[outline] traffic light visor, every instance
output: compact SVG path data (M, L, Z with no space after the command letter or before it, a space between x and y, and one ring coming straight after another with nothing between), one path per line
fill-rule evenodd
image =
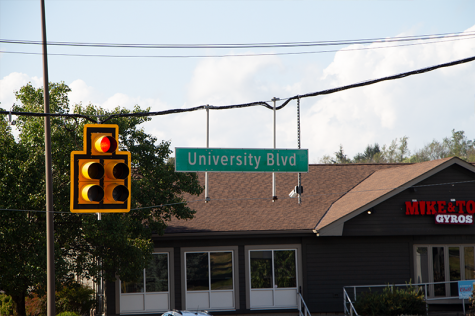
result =
M89 179L93 179L97 180L102 178L104 175L104 168L100 163L96 162L87 162L82 166L81 171L82 174L84 178Z
M105 200L113 200L110 202L123 202L127 200L129 196L129 190L124 185L116 184L111 184L106 187L106 193L107 199Z
M122 162L113 161L109 162L106 162L106 167L105 165L106 173L107 177L110 179L118 179L122 180L127 178L129 175L129 167L124 163Z
M101 186L94 184L89 184L85 186L84 186L81 191L82 197L85 201L94 202L99 202L103 200L104 196L104 191Z
M108 136L100 136L95 139L94 144L95 149L99 152L104 153L114 153L117 148L117 142L114 137Z
M112 194L114 200L124 202L122 201L126 201L129 196L129 192L127 188L126 187L122 185L119 185L115 187Z

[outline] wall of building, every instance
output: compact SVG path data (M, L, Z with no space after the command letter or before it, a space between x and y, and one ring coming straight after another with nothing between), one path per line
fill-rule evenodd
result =
M399 238L389 237L378 238L370 237L316 237L305 239L306 259L306 286L305 300L311 311L320 312L334 312L343 310L343 286L356 285L371 285L399 283L403 283L410 280L412 268L412 237L406 237Z

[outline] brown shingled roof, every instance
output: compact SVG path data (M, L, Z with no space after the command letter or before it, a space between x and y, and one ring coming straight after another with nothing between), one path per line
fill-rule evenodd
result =
M187 221L174 219L170 223L165 233L218 232L270 231L312 230L331 205L343 195L374 172L378 170L399 167L403 164L336 164L334 165L309 165L309 173L302 174L302 184L304 188L301 206L297 202L297 198L289 198L289 194L297 184L297 174L276 174L277 201L272 203L272 176L268 173L209 173L209 195L212 202L204 203L204 192L200 197L192 196L186 196L187 201L202 200L198 202L193 202L188 204L190 208L196 210L195 218ZM204 173L199 173L200 182L204 185Z
M319 231L330 224L343 219L348 215L367 205L380 199L386 199L388 194L393 193L403 186L407 186L410 181L416 179L437 167L448 161L457 158L452 157L409 165L406 165L384 170L379 170L375 172L334 203L318 224L315 229Z
M297 174L276 173L277 202L272 202L272 175L268 173L209 173L209 195L212 200L208 203L204 203L204 192L200 197L186 196L189 206L196 211L195 217L188 221L173 219L166 230L165 234L182 233L255 232L311 231L315 229L322 235L340 235L344 222L375 205L454 163L464 164L475 171L473 166L455 157L414 164L353 164L309 165L309 173L302 174L302 184L304 188L301 205L298 204L297 198L289 198L289 194L297 184ZM200 182L204 185L204 173L199 173Z

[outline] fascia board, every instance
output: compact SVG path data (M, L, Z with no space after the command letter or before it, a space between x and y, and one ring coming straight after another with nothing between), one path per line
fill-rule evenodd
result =
M308 229L306 230L293 230L271 231L237 231L215 232L192 232L188 233L184 232L178 233L166 233L163 235L152 235L153 238L173 239L177 238L178 239L193 237L238 237L240 238L244 236L251 235L276 235L280 236L285 235L314 235L313 230Z

